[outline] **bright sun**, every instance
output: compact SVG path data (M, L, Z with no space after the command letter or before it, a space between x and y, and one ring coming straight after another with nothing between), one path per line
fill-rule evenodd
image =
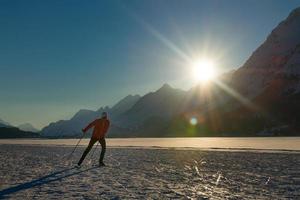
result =
M197 81L206 82L207 82L213 79L216 75L215 69L215 65L213 61L208 59L201 59L201 60L194 62L192 68L193 66L193 75Z

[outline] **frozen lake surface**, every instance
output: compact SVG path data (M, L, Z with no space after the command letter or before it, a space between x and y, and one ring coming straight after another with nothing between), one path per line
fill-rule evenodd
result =
M250 150L248 149L257 150L281 150L300 151L300 137L272 137L240 138L226 137L220 138L137 138L115 139L107 138L107 147L132 147L155 148L159 147L164 148L192 148L229 150ZM43 145L77 145L78 139L1 139L0 144L4 144ZM80 143L80 145L87 145L90 139L83 139Z
M88 155L81 168L74 167L84 150L82 146L78 148L70 159L66 159L74 147L70 146L40 145L23 145L1 144L0 149L0 199L102 199L221 199L300 199L300 154L282 151L278 153L274 152L255 152L245 151L241 152L229 151L211 151L190 149L186 150L155 148L136 148L114 147L108 148L105 160L106 166L100 168L96 166L100 153L98 148L93 155ZM110 140L111 145L116 140ZM174 141L169 139L165 141ZM74 142L68 140L71 144Z

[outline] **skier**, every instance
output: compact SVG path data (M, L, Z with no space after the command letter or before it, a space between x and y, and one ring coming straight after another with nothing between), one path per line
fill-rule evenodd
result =
M103 111L102 116L100 119L97 119L90 123L86 128L82 129L82 130L85 134L90 128L94 127L93 133L87 148L85 150L81 158L78 163L78 166L80 166L86 156L92 148L94 144L95 144L98 140L101 145L102 149L101 148L101 153L99 161L99 166L105 166L104 162L103 164L104 155L106 150L106 146L105 135L110 125L110 121L108 120L107 113Z

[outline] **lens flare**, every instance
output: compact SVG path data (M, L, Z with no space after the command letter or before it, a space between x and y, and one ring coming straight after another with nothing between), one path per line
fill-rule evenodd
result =
M198 122L197 118L193 117L190 119L190 124L194 126L198 124Z

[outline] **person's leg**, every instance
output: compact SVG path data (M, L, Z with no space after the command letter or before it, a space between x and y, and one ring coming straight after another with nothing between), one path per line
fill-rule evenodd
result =
M83 154L82 155L81 159L79 160L78 165L82 165L81 164L85 158L86 156L89 152L93 146L97 141L96 139L91 138L88 146L85 150Z
M103 165L104 153L105 155L106 147L106 143L105 138L103 138L99 140L100 143L102 148L101 151L99 162L100 165Z

